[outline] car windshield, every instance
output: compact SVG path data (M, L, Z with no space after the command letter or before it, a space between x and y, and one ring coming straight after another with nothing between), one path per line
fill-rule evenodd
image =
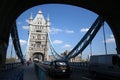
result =
M43 64L50 65L50 61L44 61Z
M61 66L66 66L67 65L66 62L56 62L56 65Z

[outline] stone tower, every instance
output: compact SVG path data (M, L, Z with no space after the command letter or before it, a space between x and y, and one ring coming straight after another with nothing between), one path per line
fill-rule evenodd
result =
M35 18L33 20L32 14L30 15L29 22L29 28L28 35L29 33L28 46L28 53L29 59L30 57L33 61L35 57L36 58L40 61L47 61L48 59L48 46L49 48L48 43L49 45L48 40L48 34L50 26L50 22L49 15L45 21L43 14L42 15L42 11L38 11L38 12Z

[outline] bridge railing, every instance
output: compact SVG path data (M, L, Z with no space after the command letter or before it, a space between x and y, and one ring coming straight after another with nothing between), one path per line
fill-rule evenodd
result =
M48 75L47 74L47 70L44 68L46 67L44 67L38 63L39 64L35 63L35 68L36 74L39 80L48 80L46 79Z
M16 68L21 66L22 65L21 62L17 62L13 63L6 63L4 68L1 70L4 71Z
M89 62L69 62L69 64L72 68L73 71L84 71L82 70L87 71L88 71L89 67Z
M24 68L24 66L19 62L15 62L17 63L7 63L3 69L1 70L0 75L0 80L23 80Z

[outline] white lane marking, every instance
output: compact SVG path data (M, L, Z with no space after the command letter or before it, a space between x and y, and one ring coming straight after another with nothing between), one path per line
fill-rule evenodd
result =
M82 78L88 80L92 80L86 77L82 77L81 75Z

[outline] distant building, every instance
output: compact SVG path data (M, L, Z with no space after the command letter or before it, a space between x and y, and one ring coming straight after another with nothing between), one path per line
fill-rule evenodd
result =
M47 61L54 61L55 59L53 55L49 55L49 60Z
M50 22L49 15L45 21L43 14L42 15L42 11L38 11L38 12L35 18L33 20L32 14L30 15L29 22L29 33L28 31L29 37L28 48L28 52L29 58L33 60L33 58L37 58L41 61L47 61L49 57L48 56L48 43L49 45L48 40L48 34L50 26Z
M76 56L75 58L71 58L70 61L71 62L78 62L82 61L82 57L80 56ZM60 55L63 57L69 54L70 51L67 50Z
M81 62L82 60L80 56L78 56L69 60L72 62Z
M62 58L63 57L66 56L69 52L67 49L65 52L61 53Z

